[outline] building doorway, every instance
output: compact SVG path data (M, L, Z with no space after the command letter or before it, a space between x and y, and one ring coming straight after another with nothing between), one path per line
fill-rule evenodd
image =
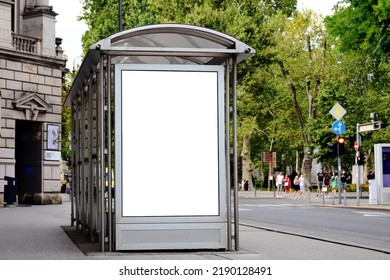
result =
M15 172L17 188L17 193L20 204L32 204L34 193L42 193L42 153L43 147L42 134L42 123L33 121L16 121L15 157L16 161Z

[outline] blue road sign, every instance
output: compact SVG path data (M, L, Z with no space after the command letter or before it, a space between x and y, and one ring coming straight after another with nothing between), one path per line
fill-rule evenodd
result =
M335 121L332 125L332 129L334 133L338 135L343 133L345 131L346 127L344 122L340 121Z

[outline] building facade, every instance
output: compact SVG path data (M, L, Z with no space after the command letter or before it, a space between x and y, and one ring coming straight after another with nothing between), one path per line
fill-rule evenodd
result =
M63 57L63 51L61 47L61 39L55 37L55 27L56 15L48 0L0 0L0 146L0 205L4 203L4 191L8 186L4 176L15 178L18 203L37 204L44 204L61 203L60 189L61 185L61 124L62 102L61 98L63 74L66 62Z

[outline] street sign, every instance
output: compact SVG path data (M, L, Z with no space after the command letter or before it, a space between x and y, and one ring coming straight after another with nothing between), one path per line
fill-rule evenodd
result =
M342 134L345 130L346 129L345 124L345 123L341 121L337 121L332 124L332 129L334 133L338 135Z
M329 112L336 120L340 120L346 113L346 110L338 103L336 103Z
M379 130L381 127L379 122L372 122L374 123L360 124L358 126L358 132L360 133L364 132L368 132L372 131Z
M354 149L355 151L359 151L359 143L356 141L354 144Z
M273 167L276 167L276 152L263 152L262 155L262 162L264 162L271 163Z

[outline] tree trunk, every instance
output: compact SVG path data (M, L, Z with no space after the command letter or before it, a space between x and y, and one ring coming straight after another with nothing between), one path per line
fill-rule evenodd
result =
M242 180L245 181L245 180L249 181L249 190L253 190L252 173L253 169L252 168L252 163L250 155L250 146L251 136L247 135L246 134L243 138L243 143L241 155L242 163Z
M313 156L313 149L310 147L306 145L304 147L304 158L303 158L301 171L304 176L305 180L305 186L306 190L310 190L308 189L311 188L312 184L311 183L311 175Z

